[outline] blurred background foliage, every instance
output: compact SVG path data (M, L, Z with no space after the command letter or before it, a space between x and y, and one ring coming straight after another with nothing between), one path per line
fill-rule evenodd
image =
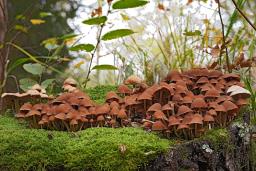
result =
M165 77L169 70L175 69L183 70L195 67L210 67L227 71L226 54L223 47L227 48L228 58L233 72L240 73L246 80L246 84L254 92L254 82L256 71L253 63L248 67L237 66L237 60L243 56L244 60L255 61L256 33L238 12L231 1L220 0L220 7L224 25L224 33L227 44L223 45L222 28L220 20L217 0L184 0L180 1L158 0L151 1L141 8L122 10L113 9L109 15L103 29L102 35L117 28L131 28L136 34L109 41L100 41L97 47L99 31L102 25L89 25L82 22L91 17L107 15L110 1L102 0L91 1L87 0L74 0L70 1L58 0L47 1L43 0L8 0L8 31L6 35L6 42L11 42L19 47L12 46L9 56L10 60L6 91L11 92L24 90L36 82L45 85L50 93L59 92L62 79L71 76L79 82L81 87L93 87L97 85L114 85L122 83L124 79L133 74L142 77L149 85L158 82ZM256 24L256 2L252 0L235 0L239 7L252 22ZM95 53L89 50L70 50L74 46L88 43L96 47ZM42 67L31 66L37 71L29 69L25 64L38 63L30 57L34 57L41 62ZM93 67L103 64L117 67L112 69L108 68L93 69Z

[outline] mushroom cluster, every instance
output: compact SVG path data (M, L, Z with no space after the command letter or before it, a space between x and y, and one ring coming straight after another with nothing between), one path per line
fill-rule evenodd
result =
M144 128L164 133L167 136L176 136L190 139L201 136L205 131L214 127L225 127L233 120L238 113L240 108L248 103L247 101L250 96L250 92L242 87L244 87L240 80L240 76L236 74L223 74L222 72L215 70L210 70L203 68L199 68L181 72L175 71L171 71L163 81L157 84L148 87L143 84L141 80L132 78L132 81L125 82L133 85L133 90L129 90L126 85L121 85L117 90L122 94L128 94L124 98L126 108L128 115L131 121L142 122Z
M1 97L2 98L5 100L7 105L12 106L12 107L14 110L14 111L18 112L19 108L20 108L20 104L22 104L27 101L32 100L36 102L39 102L43 100L48 100L54 98L46 94L46 90L42 88L39 84L35 84L35 85L30 88L30 89L23 93L3 93Z
M101 127L106 126L111 127L124 126L128 125L126 112L123 105L119 102L119 98L115 92L109 92L106 98L107 103L100 105L95 104L85 93L77 89L75 85L72 86L63 84L68 92L63 93L55 99L50 101L46 104L40 103L33 105L30 103L25 103L20 109L18 114L16 114L16 118L20 119L24 119L28 121L31 128L42 128L54 130L69 131L76 131L84 129L91 127ZM71 88L73 90L70 92Z
M68 92L62 94L47 104L35 104L34 106L28 103L23 105L16 117L20 118L24 118L30 121L32 127L62 130L75 131L91 127L100 127L105 126L112 127L116 127L134 125L131 123L137 123L146 129L163 133L167 136L176 136L188 139L201 136L207 130L217 127L226 127L237 115L240 108L248 103L247 101L250 96L250 92L243 88L239 75L235 74L225 74L216 70L210 70L203 68L199 68L181 72L172 70L162 82L149 86L136 76L130 76L123 84L119 86L117 92L107 92L105 104L98 105L91 100L87 95L76 88L75 82L71 80L65 81L63 86Z

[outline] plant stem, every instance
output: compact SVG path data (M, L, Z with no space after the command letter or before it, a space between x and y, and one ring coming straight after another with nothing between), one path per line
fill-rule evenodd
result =
M87 82L88 84L90 74L92 71L91 69L94 57L96 53L101 41L101 37L103 29L105 25L106 24L102 24L100 27L98 37L97 36L97 41L94 51L92 52L90 61L88 71L85 82L84 87L85 89L87 85ZM111 4L109 4L108 13L107 11L106 17L108 17L108 16L111 12L110 7L111 9Z
M221 13L220 4L219 0L218 2L217 0L218 4L218 11L221 23L222 31L222 35L223 45L225 49L226 57L226 63L229 74L231 72L230 69L230 64L228 55L228 51L226 45L225 46L226 42L225 34L224 31L225 33L224 25ZM221 60L221 54L222 54L220 51L220 62ZM221 50L222 52L222 48L221 46Z
M256 27L248 18L238 6L236 2L234 1L236 0L232 0L232 1L235 6L237 10L248 23L256 32Z

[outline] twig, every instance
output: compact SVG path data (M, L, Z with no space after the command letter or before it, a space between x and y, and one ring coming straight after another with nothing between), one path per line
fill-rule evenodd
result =
M232 0L233 3L238 11L246 21L250 24L252 28L256 31L256 27L248 18L238 6L236 2L234 1L236 0Z
M225 47L226 59L226 63L228 70L229 74L231 72L230 69L230 65L229 60L227 46L226 48L225 32L224 34L225 30L224 25L221 13L220 4L220 3L221 2L217 1L218 5L218 11L221 23L222 30L222 34L223 46ZM220 53L220 62L221 60L221 51ZM222 51L222 48L221 49Z
M89 66L85 82L84 87L86 87L89 80L90 73L92 72L91 68L92 66L93 60L99 46L100 45L102 32L105 25L106 24L102 24L100 27L98 36L97 38L97 42L94 50L91 55L91 60L90 58ZM111 9L111 5L109 3L109 7L106 15L107 18L108 16L111 12L110 7Z

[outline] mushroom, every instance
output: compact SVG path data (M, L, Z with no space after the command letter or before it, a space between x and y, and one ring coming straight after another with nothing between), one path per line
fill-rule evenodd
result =
M144 112L145 114L147 110L147 106L148 102L150 102L152 98L151 93L150 95L148 91L144 91L143 93L139 95L137 99L138 101L142 101L144 110Z
M222 105L223 105L226 110L227 114L227 121L223 124L225 124L224 126L231 121L232 121L232 120L236 115L237 110L238 112L238 107L233 103L231 101L225 100L227 101L224 101Z
M120 85L119 85L117 90L120 94L124 96L129 95L133 92L132 91L127 85L122 84Z
M120 109L117 116L121 121L120 120L121 124L121 127L125 126L123 124L123 120L127 119L128 118L126 113L125 109Z
M203 124L203 117L199 114L194 114L192 118L191 119L190 123L188 124L192 127L193 135L191 136L195 137L199 137L200 135L199 136L199 131L198 131L201 127Z
M206 128L210 130L211 129L212 129L214 122L215 121L213 116L210 114L206 114L203 118L204 123Z
M195 98L192 103L191 106L191 108L198 112L198 113L202 114L206 111L205 110L208 106L204 99L200 97L201 98Z
M163 133L166 129L167 131L167 126L162 122L159 120L155 122L152 124L152 130L154 131L158 131Z

